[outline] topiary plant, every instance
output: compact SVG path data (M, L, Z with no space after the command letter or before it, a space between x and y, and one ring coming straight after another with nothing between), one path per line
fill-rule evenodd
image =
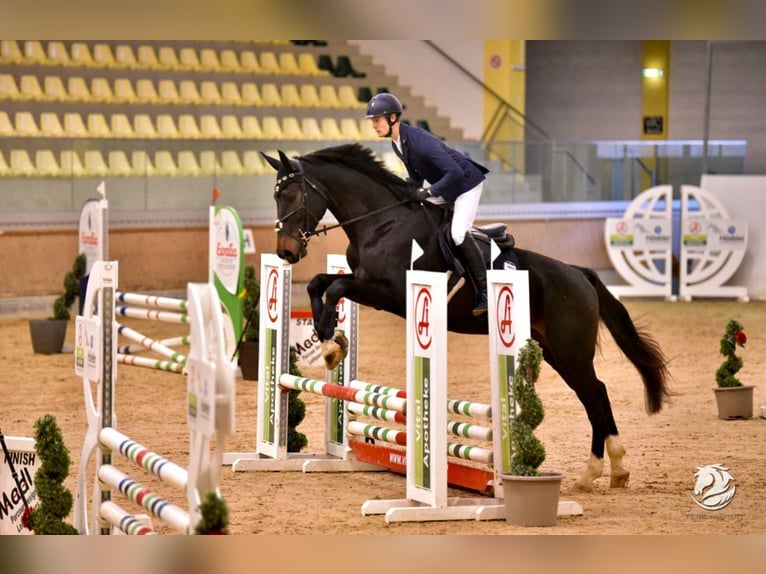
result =
M720 354L727 358L721 365L716 372L715 378L719 387L737 387L742 385L735 375L743 367L743 362L741 358L736 355L736 348L738 344L743 349L747 341L747 337L743 330L743 326L737 320L730 320L727 325L725 332L720 342Z
M305 417L306 409L305 403L299 397L300 391L290 389L288 397L288 424L287 447L288 452L299 452L308 445L308 441L306 435L299 432L296 428ZM289 360L289 373L296 376L303 376L297 365L297 350L291 345Z
M536 341L529 339L518 355L518 363L513 382L513 394L520 409L511 424L511 438L513 453L511 461L511 474L522 476L539 476L538 469L546 457L545 447L533 433L545 417L542 402L536 392L535 384L539 376L542 357L542 350Z
M35 488L40 504L29 516L29 521L35 534L78 534L77 529L62 520L69 515L73 505L73 495L62 486L68 474L71 461L68 450L63 441L61 433L54 416L49 414L35 421L35 449L41 461L41 465L35 474Z
M201 535L214 534L228 534L229 518L229 513L227 505L225 501L217 495L216 491L207 491L200 505L200 509L201 519L195 527L195 534Z
M257 280L255 266L253 265L247 265L244 270L243 289L243 316L246 322L242 338L246 341L258 341L259 337L259 310L260 286Z
M87 259L85 253L80 253L75 259L71 270L65 275L63 283L65 291L54 301L53 308L53 319L70 320L70 310L76 299L80 293L80 280L85 274Z

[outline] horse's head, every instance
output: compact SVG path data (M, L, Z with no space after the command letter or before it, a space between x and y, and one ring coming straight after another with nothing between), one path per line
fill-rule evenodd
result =
M279 149L279 160L262 153L263 158L278 172L273 195L277 205L277 218L274 229L277 233L277 255L292 264L296 263L306 255L308 241L327 208L327 199L325 193L315 183L306 177L299 162L289 158Z

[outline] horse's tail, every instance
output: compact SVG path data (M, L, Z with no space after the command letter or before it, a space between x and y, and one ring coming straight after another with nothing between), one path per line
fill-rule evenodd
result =
M671 397L667 382L670 376L667 366L667 361L657 341L641 329L637 328L623 304L613 296L594 271L584 268L580 268L595 289L598 295L600 316L621 350L639 371L645 387L647 412L656 413L660 411L664 401Z

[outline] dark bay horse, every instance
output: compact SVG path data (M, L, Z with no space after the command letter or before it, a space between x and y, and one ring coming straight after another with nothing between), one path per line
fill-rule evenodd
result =
M415 238L425 253L415 262L418 269L445 271L450 266L439 245L437 227L445 212L444 208L414 200L409 184L383 167L371 150L356 143L326 148L290 160L281 150L278 159L263 155L277 173L274 197L277 205L277 255L294 264L306 255L309 238L328 229L316 229L326 210L332 213L349 239L346 257L353 274L317 274L308 285L314 323L329 369L341 361L343 341L335 338L336 305L341 297L404 317L406 312L406 270L410 267L411 241ZM657 343L635 326L624 306L612 296L594 271L568 264L528 250L512 248L519 268L529 271L532 336L543 348L544 358L573 390L584 406L592 427L591 454L585 471L577 483L579 490L592 491L592 481L603 474L605 447L610 459L610 487L625 487L630 473L621 465L624 453L604 383L598 379L593 364L598 338L599 324L602 320L621 349L642 376L647 412L658 413L669 395L667 363ZM450 300L448 307L448 329L453 332L488 334L487 316L474 317L472 313L475 295L470 287L463 287Z

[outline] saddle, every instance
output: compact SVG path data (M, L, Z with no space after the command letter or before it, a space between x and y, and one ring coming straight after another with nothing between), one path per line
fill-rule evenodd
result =
M501 250L501 254L492 264L492 269L504 269L506 262L511 263L514 267L518 267L518 261L514 250L515 240L512 234L506 232L507 225L499 222L478 226L473 226L470 232L481 249L486 267L490 268L490 240L494 241ZM444 217L440 225L438 234L440 247L450 269L454 270L458 277L462 277L466 272L464 263L458 255L459 251L454 244L450 233L451 215L451 209L448 215Z

